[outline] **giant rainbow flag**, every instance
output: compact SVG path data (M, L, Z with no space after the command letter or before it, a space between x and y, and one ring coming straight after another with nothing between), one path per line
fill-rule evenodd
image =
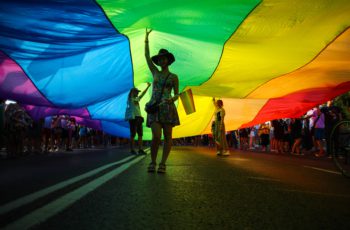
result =
M160 48L166 48L175 55L176 61L171 67L171 71L179 75L180 89L192 88L197 111L187 116L180 101L177 105L181 124L174 129L174 137L197 135L208 132L214 110L211 97L223 98L227 116L225 120L228 131L274 119L300 116L312 107L350 90L350 0L344 0L203 0L173 0L169 1L139 0L118 1L114 0L1 0L0 5L0 98L15 100L22 104L33 118L56 114L68 114L78 117L80 122L118 136L129 137L128 123L124 119L127 96L130 89L135 86L143 90L152 79L144 58L144 40L145 28L153 28L150 38L151 54L156 54ZM150 90L141 103L141 108L150 99ZM145 139L150 138L150 129L145 129Z

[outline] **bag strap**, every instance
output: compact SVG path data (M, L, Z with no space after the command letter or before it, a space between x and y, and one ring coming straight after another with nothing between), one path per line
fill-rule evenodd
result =
M162 97L164 90L167 80L171 73L169 73L166 78L162 86L162 90L160 95L158 99L157 98L157 103L159 103Z

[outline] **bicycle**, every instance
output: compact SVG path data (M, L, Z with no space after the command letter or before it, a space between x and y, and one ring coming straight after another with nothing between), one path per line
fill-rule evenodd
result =
M338 122L337 122L333 128L332 129L330 136L330 149L332 156L334 162L337 169L341 172L344 177L350 178L350 120L343 120Z

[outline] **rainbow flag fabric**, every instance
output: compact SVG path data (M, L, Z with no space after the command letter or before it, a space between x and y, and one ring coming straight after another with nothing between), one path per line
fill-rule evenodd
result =
M66 114L78 117L80 122L120 137L129 137L129 127L124 117L129 90L134 86L142 90L153 79L144 58L144 47L145 27L154 29L149 38L151 55L157 54L160 48L165 48L174 54L176 60L169 69L179 76L180 92L191 88L196 112L187 115L182 102L177 103L181 125L174 128L174 137L192 136L210 132L210 123L214 110L211 97L220 98L224 101L226 130L232 130L279 118L298 117L313 107L350 90L350 0L287 0L207 0L196 1L180 0L167 1L141 0L115 1L109 0L1 0L0 8L0 98L14 100L21 104L34 119L55 114ZM147 103L151 95L150 89L141 102L141 108ZM150 129L145 129L144 139L151 138Z

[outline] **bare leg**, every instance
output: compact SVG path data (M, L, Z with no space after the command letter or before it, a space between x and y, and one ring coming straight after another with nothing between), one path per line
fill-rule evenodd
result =
M49 145L48 147L49 143L49 137L48 132L45 128L44 133L44 138L45 144L44 145L45 147L44 148L46 153L48 151Z
M50 145L51 151L54 151L55 139L55 133L54 135L53 130L51 130L51 132Z
M170 125L163 125L164 142L163 153L161 163L165 165L165 163L169 155L172 145L172 131L173 127Z
M69 129L68 132L68 149L71 149L72 147L72 134L73 134L71 129Z
M301 138L298 138L296 141L296 152L297 154L301 154L300 146L301 144Z
M320 155L324 155L325 153L323 147L322 140L317 140L316 142L319 149L319 153Z
M143 146L142 136L138 136L138 146L139 150L142 150Z
M134 142L134 136L130 136L130 151L133 151L134 149L134 144L135 140Z
M317 140L316 142L314 135L313 137L312 135L312 139L313 145L315 149L316 151L318 147L318 145Z
M295 152L297 144L297 139L295 140L294 141L291 152L293 154Z
M222 150L220 145L216 142L215 141L216 148L218 153L219 151L221 154L221 150Z
M283 141L279 140L278 143L278 153L283 153Z
M157 122L153 122L151 125L152 133L151 153L151 155L152 163L156 164L156 160L159 146L160 145L161 133L161 124Z
M273 138L272 137L271 144L271 150L276 150L277 149L276 146L276 140Z
M300 147L301 139L299 138L297 139L295 139L292 149L292 153L297 152L295 153L300 154Z

